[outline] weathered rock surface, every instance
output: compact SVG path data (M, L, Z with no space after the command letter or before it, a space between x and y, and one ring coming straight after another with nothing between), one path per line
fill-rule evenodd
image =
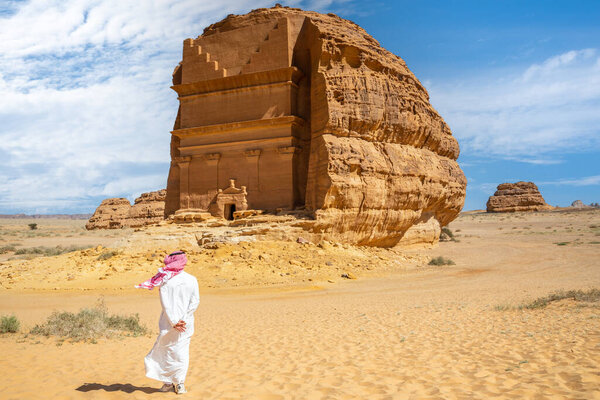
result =
M580 200L575 200L571 205L570 207L577 208L590 208L592 207L585 204Z
M538 211L549 210L553 208L545 202L537 186L532 182L525 182L521 181L516 183L505 183L498 185L497 190L494 195L489 198L487 204L487 212L505 212L528 211Z
M245 115L213 115L211 121L193 123L195 110L189 106L198 96L182 101L172 140L172 161L167 190L167 216L184 207L205 207L194 203L194 198L224 187L219 181L236 175L238 185L248 188L248 209L267 209L269 204L260 193L267 185L261 163L269 154L266 149L258 150L236 164L246 166L243 173L219 167L229 156L227 148L215 154L215 146L228 140L217 134L216 124L224 124L222 130L231 128L230 124L256 119L273 121L287 116L296 118L291 130L293 152L288 152L290 178L277 180L278 194L287 208L303 207L313 215L314 221L304 223L305 228L325 239L365 245L394 246L404 237L406 243L434 243L439 235L440 228L456 218L464 203L467 180L456 161L459 154L459 147L448 126L430 104L427 91L399 57L382 48L377 41L356 24L331 14L327 15L283 7L255 10L245 15L232 15L208 27L199 38L186 40L186 46L199 46L193 56L186 55L174 74L174 85L181 98L204 85L213 89L210 95L218 102L215 90L225 87L224 96L229 96L232 88L252 84L255 89L266 76L274 76L283 68L290 68L292 107L268 96L260 100L255 96L246 108L265 110L260 117ZM211 149L212 154L197 154L200 144ZM206 167L194 167L194 161L206 157ZM272 164L269 170L286 170L286 164ZM203 142L208 135L206 129L215 134L213 143ZM202 129L192 141L193 129ZM260 149L263 144L255 141L251 146Z
M95 229L115 229L129 227L138 227L158 223L164 219L164 210L165 206L166 190L144 193L139 197L135 199L133 207L126 198L111 198L103 200L86 225L86 229L90 230Z

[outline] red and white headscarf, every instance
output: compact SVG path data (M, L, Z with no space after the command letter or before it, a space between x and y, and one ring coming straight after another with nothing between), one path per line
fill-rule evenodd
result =
M182 272L187 262L187 257L183 251L179 251L167 255L164 260L165 267L158 268L158 273L151 278L140 284L135 286L137 288L143 288L151 290L156 286L159 286L165 283L170 279Z

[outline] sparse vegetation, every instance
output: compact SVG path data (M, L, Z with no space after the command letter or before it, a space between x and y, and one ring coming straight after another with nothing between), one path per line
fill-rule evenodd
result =
M439 256L434 258L433 258L429 261L428 265L440 266L443 265L455 265L454 261L448 258L444 258L443 256Z
M28 226L30 229L31 230L36 230L37 228L37 223L32 223L28 224Z
M17 249L13 246L11 245L7 246L0 247L0 254L4 254L10 252L15 252L16 250Z
M529 309L537 309L545 307L552 302L568 299L572 299L576 301L585 302L596 302L600 301L600 289L591 289L587 291L580 290L560 291L537 299L530 303L522 305L520 308Z
M80 250L88 248L87 246L77 246L71 245L73 246L62 247L64 246L48 247L42 247L44 246L16 249L15 251L15 255L24 255L47 256L56 256L62 254Z
M565 246L569 244L571 242L556 242L555 244L559 246Z
M140 323L138 314L130 316L113 315L109 315L103 301L100 301L95 307L82 309L76 314L69 312L60 312L56 311L52 313L44 324L37 325L30 331L31 335L56 336L63 339L70 339L75 342L80 341L89 341L94 343L96 339L103 337L109 338L117 335L136 336L145 335L148 331L146 327Z
M452 241L457 241L452 231L447 227L442 227L439 239L441 242Z
M109 259L118 254L118 252L113 250L111 251L105 251L100 254L97 258L97 260L105 260Z
M16 316L12 315L13 316L2 316L0 319L0 333L17 333L20 327L20 323Z

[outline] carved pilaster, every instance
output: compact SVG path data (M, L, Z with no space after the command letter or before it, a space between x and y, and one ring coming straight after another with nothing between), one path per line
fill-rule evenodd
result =
M244 151L248 165L248 186L251 191L259 191L260 178L259 161L261 149L252 149Z
M214 176L214 190L218 189L219 185L219 162L221 157L221 153L209 153L203 155L204 160L206 165L205 173L209 176Z
M178 164L180 172L180 209L185 209L189 208L189 166L191 161L191 157L174 157L173 160Z

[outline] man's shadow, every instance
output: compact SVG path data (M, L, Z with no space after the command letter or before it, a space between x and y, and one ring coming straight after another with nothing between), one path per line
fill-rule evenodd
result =
M127 393L132 393L136 391L140 391L148 394L160 392L160 390L156 388L135 386L130 384L122 384L118 383L109 385L106 385L98 383L86 383L75 389L75 390L83 392L87 392L97 390L104 390L108 392L115 392L119 391Z

